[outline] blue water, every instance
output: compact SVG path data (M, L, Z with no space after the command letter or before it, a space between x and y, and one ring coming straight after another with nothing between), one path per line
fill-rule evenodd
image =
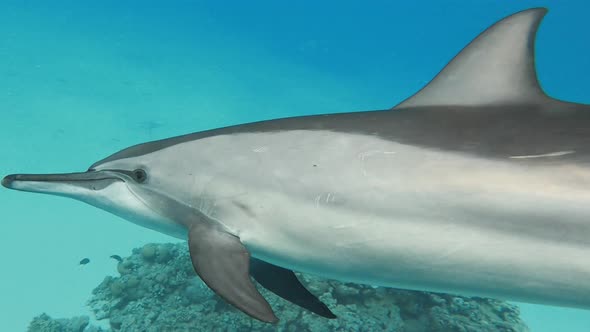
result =
M586 1L387 1L330 1L319 4L315 1L224 1L91 1L5 1L0 2L0 111L2 122L0 134L0 173L84 171L91 163L123 147L144 141L227 125L262 119L307 114L389 108L416 91L481 30L506 15L528 7L547 6L551 9L539 32L537 62L541 83L548 93L561 99L590 103L590 48L587 38L590 26L587 20L590 4ZM0 190L0 252L2 270L0 274L0 331L23 331L32 317L44 311L57 318L89 313L84 304L91 291L105 275L116 273L110 254L124 255L142 243L171 241L163 235L141 228L102 211L71 200ZM523 314L532 331L590 331L590 311L528 305L522 305ZM82 267L77 264L81 258L90 257L92 263Z

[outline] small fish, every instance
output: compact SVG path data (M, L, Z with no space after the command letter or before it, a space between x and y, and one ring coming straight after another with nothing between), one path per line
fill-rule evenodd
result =
M116 260L120 263L124 260L118 255L111 255L110 258L112 258Z
M78 263L81 265L85 265L89 263L90 261L90 259L89 258L85 258L83 259Z

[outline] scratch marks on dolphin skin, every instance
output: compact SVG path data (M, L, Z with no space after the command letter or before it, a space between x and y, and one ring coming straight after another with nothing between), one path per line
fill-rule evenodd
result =
M361 161L365 161L366 158L376 154L394 154L397 152L393 151L374 150L368 150L370 151L365 151L358 154L358 158L359 157Z
M236 200L232 200L233 205L234 205L244 212L247 215L252 218L256 218L256 215L252 209L247 205L241 202Z
M268 151L270 149L266 146L258 146L260 147L256 147L251 151L258 153L263 153Z
M315 208L319 208L323 205L328 205L341 204L342 200L337 197L335 193L330 192L326 192L320 194L315 197Z
M572 154L576 152L577 151L569 150L567 151L561 151L544 154L533 155L529 155L511 156L508 158L515 159L527 159L538 158L553 157L557 157Z

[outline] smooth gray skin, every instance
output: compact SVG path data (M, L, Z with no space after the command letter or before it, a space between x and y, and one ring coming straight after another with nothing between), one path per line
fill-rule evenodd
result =
M274 315L249 284L243 248L253 256L276 265L338 279L375 285L483 296L545 304L590 308L590 106L559 101L545 95L538 83L534 65L534 41L538 25L547 10L538 8L517 13L498 22L475 39L424 89L391 110L296 117L233 126L132 146L94 164L88 172L65 175L8 175L1 183L8 188L68 196L85 201L139 224L184 239L191 229L190 246L195 268L208 285L234 305L260 320L275 321ZM200 250L195 230L207 235L208 250ZM145 169L147 181L138 181L134 169ZM235 257L215 257L213 253L236 252ZM227 281L240 276L239 282Z

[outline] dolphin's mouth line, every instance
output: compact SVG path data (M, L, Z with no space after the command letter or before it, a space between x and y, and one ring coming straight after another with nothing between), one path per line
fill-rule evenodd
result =
M13 183L18 182L36 182L59 183L72 183L89 182L105 180L117 180L124 181L118 177L112 175L108 175L100 172L80 172L78 173L48 174L14 174L8 175L2 179L2 185L7 188L11 188Z

